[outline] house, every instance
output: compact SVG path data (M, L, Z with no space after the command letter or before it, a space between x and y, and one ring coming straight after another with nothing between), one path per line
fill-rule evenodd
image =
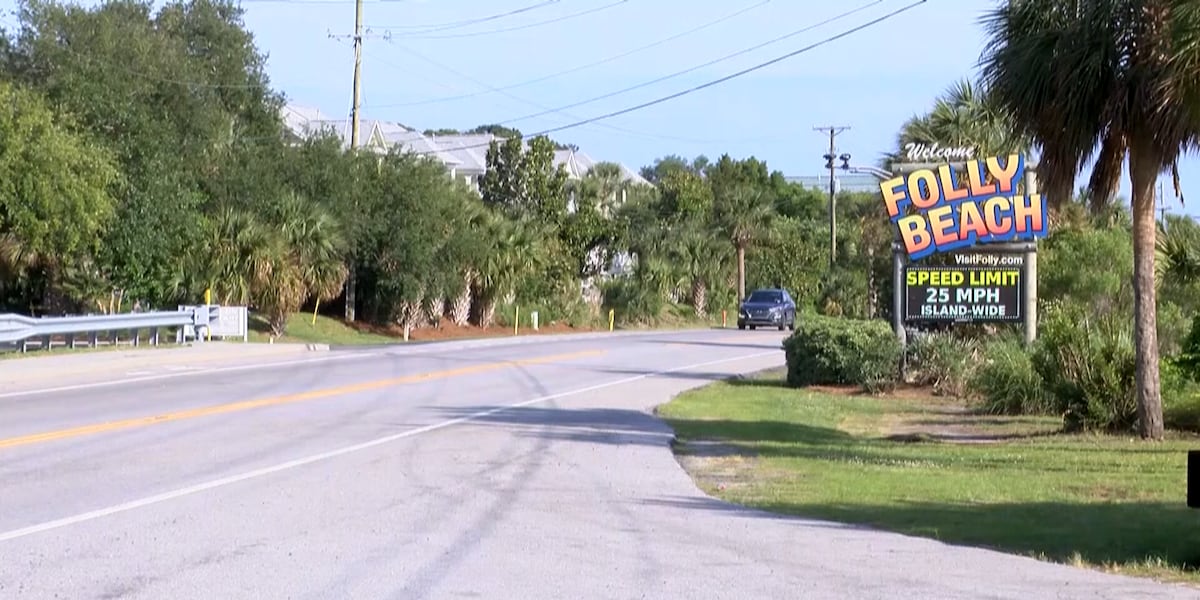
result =
M504 139L489 133L478 134L428 135L399 123L359 118L360 147L383 153L394 147L434 158L444 164L451 178L460 178L477 192L479 180L486 171L486 157L489 143ZM352 121L348 119L332 119L315 108L291 104L283 106L282 117L287 130L299 139L324 131L333 132L348 146L351 140ZM555 165L563 165L570 178L576 180L583 178L599 162L579 150L556 150L554 159ZM644 178L624 165L620 165L622 181L637 185L651 185Z
M428 135L396 122L359 118L359 147L383 154L395 147L433 158L443 164L451 178L460 178L478 193L480 179L486 171L488 147L492 141L500 141L504 139L489 133L475 134ZM288 132L299 140L323 131L333 133L348 147L351 141L352 123L351 119L334 119L315 108L289 104L283 107L281 116ZM600 162L583 152L573 149L555 150L554 164L563 166L570 180L581 180ZM605 276L626 274L633 268L634 258L626 254L617 254L601 270ZM630 185L652 185L635 171L618 162L620 181ZM587 259L598 268L604 262L601 251L596 250ZM596 292L593 279L583 282L585 295ZM624 203L626 191L622 187L620 199L612 198L615 203Z

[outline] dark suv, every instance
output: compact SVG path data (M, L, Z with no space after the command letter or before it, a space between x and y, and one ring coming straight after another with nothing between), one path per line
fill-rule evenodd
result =
M794 329L796 314L796 305L786 290L774 288L754 290L740 305L737 323L738 329L744 329L748 326L752 330L759 326L776 326L781 332L785 328Z

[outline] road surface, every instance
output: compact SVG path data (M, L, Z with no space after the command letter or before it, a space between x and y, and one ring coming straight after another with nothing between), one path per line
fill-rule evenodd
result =
M1197 591L831 523L775 517L718 503L699 492L669 453L670 430L648 412L676 393L729 375L782 365L781 332L710 331L545 341L515 345L457 345L334 351L259 368L249 364L207 373L116 371L91 376L105 384L92 387L64 376L68 389L0 395L0 598L526 599L1009 598L1196 598Z

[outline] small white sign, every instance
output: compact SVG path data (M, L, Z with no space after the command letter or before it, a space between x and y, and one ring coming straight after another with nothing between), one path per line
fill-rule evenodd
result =
M216 317L210 324L211 335L215 337L228 338L240 337L245 341L248 337L248 309L244 306L222 306L218 308Z
M965 161L974 159L976 152L976 148L966 147L942 147L937 143L930 145L911 142L904 145L905 156L908 160L915 161L946 160L952 161L956 160Z

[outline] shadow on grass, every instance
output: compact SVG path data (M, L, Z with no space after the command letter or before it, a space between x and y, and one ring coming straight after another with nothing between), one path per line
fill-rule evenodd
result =
M983 547L1069 562L1077 557L1091 564L1128 564L1159 561L1197 577L1200 566L1200 519L1194 510L1179 504L1143 502L1099 503L1080 504L1048 502L985 504L913 503L884 506L859 504L847 505L795 504L780 502L761 502L751 507L776 513L810 517L890 530L906 534L936 539L948 543Z

